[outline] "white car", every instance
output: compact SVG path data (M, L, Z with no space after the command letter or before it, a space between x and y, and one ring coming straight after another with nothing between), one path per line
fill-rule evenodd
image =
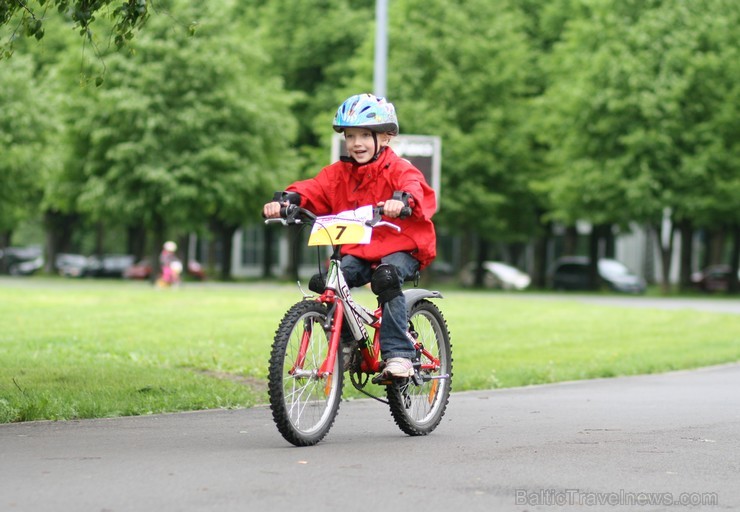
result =
M484 261L483 266L484 273L483 280L483 287L490 288L508 290L525 290L531 283L531 279L529 275L510 265L496 261ZM461 281L463 285L468 287L473 286L475 279L475 263L471 263L466 266L461 275Z

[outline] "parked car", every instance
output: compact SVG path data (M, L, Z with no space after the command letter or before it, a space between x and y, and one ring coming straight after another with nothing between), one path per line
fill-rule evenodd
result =
M724 292L728 290L732 270L730 265L719 264L717 265L711 265L700 271L692 274L691 279L693 286L703 291L710 292ZM740 281L740 271L738 271L738 278Z
M589 290L589 261L588 257L575 256L560 258L556 262L551 273L551 287L557 290ZM646 289L646 283L644 279L631 272L627 266L617 260L604 258L598 261L599 286L604 285L614 291L626 293L644 293Z
M60 275L67 277L84 277L86 274L88 266L88 257L81 254L61 253L56 256L55 262L55 266Z
M38 246L28 246L24 247L10 247L0 250L0 260L2 260L2 265L10 275L30 275L43 268L45 262L42 248Z
M485 261L483 264L483 286L487 288L509 290L525 290L531 283L531 279L529 275L510 265L496 261ZM467 265L461 274L461 283L465 286L473 286L475 279L476 263L473 262Z
M428 277L436 283L449 282L455 282L458 278L458 271L455 266L447 262L440 260L434 260L427 269L421 272L420 276Z
M69 277L86 277L119 278L123 277L125 271L133 265L135 259L133 255L117 254L107 254L100 256L87 256L79 254L72 254L64 253L58 255L55 261L57 269L61 275Z
M152 266L149 259L144 259L127 268L123 275L124 278L129 279L149 279L152 272ZM192 260L188 262L185 270L187 275L197 280L206 280L205 271L199 262Z
M135 263L135 258L133 255L119 254L107 254L100 257L92 256L90 260L90 266L92 274L96 277L111 278L120 278L124 276L125 271Z

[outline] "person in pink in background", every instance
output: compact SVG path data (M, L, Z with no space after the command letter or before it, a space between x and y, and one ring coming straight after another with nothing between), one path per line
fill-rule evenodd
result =
M180 276L182 272L182 263L176 254L177 246L175 242L171 241L164 242L163 248L160 254L159 261L161 269L161 276L157 283L161 287L166 287L179 285L180 281Z

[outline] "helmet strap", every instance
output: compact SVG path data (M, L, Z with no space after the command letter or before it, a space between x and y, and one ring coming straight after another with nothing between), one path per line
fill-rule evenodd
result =
M383 152L387 146L384 146L380 147L378 141L377 132L373 131L373 136L375 147L375 153L372 159L368 162L367 161L368 164L376 161L380 156Z

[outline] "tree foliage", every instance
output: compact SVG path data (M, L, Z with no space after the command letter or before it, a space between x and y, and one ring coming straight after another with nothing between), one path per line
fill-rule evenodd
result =
M564 41L558 45L549 64L551 83L541 100L543 130L539 136L551 147L550 156L557 172L551 176L550 191L557 215L564 220L588 219L596 223L621 223L659 219L667 206L680 217L706 217L705 199L720 193L712 176L728 173L737 177L737 157L738 37L735 28L740 10L736 4L719 0L704 0L690 3L679 1L623 3L618 7L609 2L593 2L591 15L573 22Z
M581 218L597 225L617 224L625 226L634 220L659 226L667 210L675 222L707 225L739 220L736 206L740 163L738 159L738 34L735 28L740 18L740 5L722 0L701 0L694 2L667 0L647 2L589 2L586 14L570 22L562 40L555 45L547 65L549 85L539 100L541 125L540 140L550 147L549 156L552 170L544 188L554 209L552 216L570 224ZM664 246L664 282L668 282L670 246Z
M283 78L286 88L299 94L291 110L299 125L296 143L302 157L300 166L304 177L314 175L318 168L326 164L327 147L332 133L330 122L335 110L342 98L338 90L352 75L352 62L357 59L356 52L374 33L374 12L372 3L354 0L270 0L259 7L249 23L258 34L261 45L271 57L273 69Z
M436 220L442 229L470 232L490 242L527 242L548 232L550 220L571 225L580 219L604 226L659 222L669 210L674 221L731 230L740 223L740 122L740 4L731 0L622 0L474 0L452 3L441 0L394 0L390 3L388 95L398 109L402 133L441 135L443 143L441 211ZM141 0L122 2L39 1L0 3L0 21L4 40L19 51L3 62L0 171L2 175L0 227L7 232L37 206L111 225L201 230L206 224L228 230L255 217L264 198L291 179L312 175L327 162L333 110L345 96L372 89L375 19L372 5L360 0L262 0L202 2L163 0L155 5ZM73 25L96 47L105 78L96 89L88 84L78 48L66 37L50 37ZM45 50L36 52L21 35L42 36ZM113 45L91 32L94 23ZM114 51L116 44L126 43L127 52ZM130 38L147 19L145 30Z
M0 233L11 233L20 222L34 215L37 207L43 196L44 186L49 175L54 172L59 156L56 135L60 128L52 97L40 84L34 58L29 55L18 57L6 63L0 76L0 103L2 110L0 117L0 199Z
M291 95L281 92L280 80L267 76L262 56L252 50L235 34L224 35L219 26L201 27L195 37L189 38L168 29L164 24L152 28L138 39L134 55L112 55L107 60L110 77L95 96L90 116L82 116L76 124L84 145L82 159L88 180L80 200L85 209L105 216L114 212L125 218L143 218L149 225L158 217L193 228L189 220L213 216L229 222L240 221L258 206L251 196L268 189L286 165L279 160L293 133L293 121L286 114Z
M291 171L289 144L294 134L295 124L289 113L291 94L284 91L280 78L270 75L267 58L236 25L225 31L223 22L229 15L228 11L213 11L194 36L174 27L164 19L154 19L132 46L135 51L126 54L116 53L106 56L107 78L99 88L92 90L75 105L73 151L65 172L65 180L80 183L77 208L94 218L127 226L143 225L154 232L159 240L168 232L197 231L208 225L229 226L232 232L247 219L256 217L262 202ZM188 13L182 3L173 5L182 16Z
M526 182L536 170L525 126L528 98L533 94L534 56L524 30L526 19L513 3L476 0L458 5L447 2L422 2L418 0L400 0L395 3L390 26L389 91L398 110L402 133L435 134L442 136L443 162L442 218L448 226L475 231L489 239L515 238L515 233L531 232L533 200ZM360 65L370 62L371 45L367 45Z
M55 10L70 20L83 36L92 38L92 27L98 17L102 15L112 20L114 39L117 46L123 46L146 21L149 14L149 2L145 0L73 0L0 0L0 26L10 27L0 58L9 56L13 51L13 44L18 37L32 37L39 39L44 37L47 17Z

